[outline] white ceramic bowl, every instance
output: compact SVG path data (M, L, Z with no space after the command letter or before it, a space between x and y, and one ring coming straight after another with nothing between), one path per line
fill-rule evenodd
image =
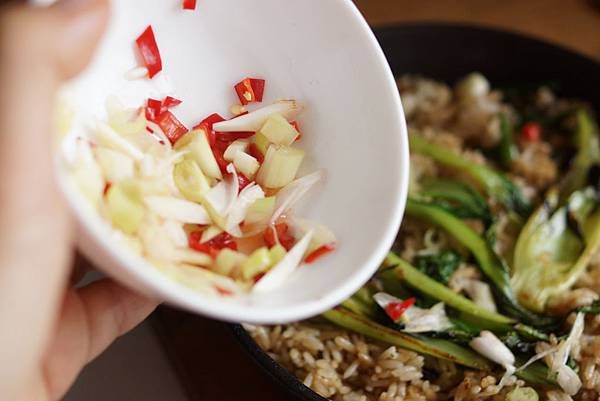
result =
M307 107L299 119L304 133L301 145L308 154L304 173L323 166L327 172L327 180L302 206L299 215L324 223L336 233L339 243L338 251L314 264L302 266L295 275L279 289L270 293L236 298L215 298L195 292L163 276L160 272L113 239L111 228L86 205L77 191L60 171L61 182L79 225L79 247L100 269L129 286L183 308L218 319L260 323L280 323L309 317L335 306L359 288L375 271L394 239L404 210L408 181L408 156L407 133L402 109L392 74L376 39L355 6L347 0L253 0L200 0L196 12L182 11L180 0L119 0L113 2L113 16L107 33L92 63L85 73L66 87L69 101L76 106L75 132L92 116L103 116L106 96L117 95L129 106L139 106L147 98L172 94L185 102L174 111L188 126L212 112L228 115L228 107L237 101L232 86L247 75L266 78L265 103L280 98L296 98ZM153 80L126 81L125 72L138 65L134 50L134 40L149 24L153 26L163 59L164 71Z

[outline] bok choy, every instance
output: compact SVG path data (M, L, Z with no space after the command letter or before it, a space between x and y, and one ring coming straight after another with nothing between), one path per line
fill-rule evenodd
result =
M501 173L487 166L481 165L467 159L441 146L431 142L419 135L412 133L409 136L411 151L430 157L438 163L450 168L466 173L472 179L490 196L506 206L508 209L513 210L522 216L527 216L530 212L531 206L518 187L509 180Z
M535 211L519 235L515 249L513 275L511 282L519 300L522 304L535 311L542 311L549 298L569 289L584 271L592 256L600 246L600 214L598 194L590 187L573 193L564 205L559 204L557 191L552 191L542 206Z

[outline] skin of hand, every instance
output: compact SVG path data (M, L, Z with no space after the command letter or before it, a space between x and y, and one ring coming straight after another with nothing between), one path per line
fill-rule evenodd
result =
M52 137L54 93L62 82L76 75L88 64L94 49L103 32L109 16L108 0L61 0L52 6L35 8L20 2L3 6L0 12L0 162L0 397L4 400L59 400L72 384L83 366L96 357L116 338L134 327L155 308L156 302L136 294L107 279L76 289L69 284L73 260L71 220L53 176Z

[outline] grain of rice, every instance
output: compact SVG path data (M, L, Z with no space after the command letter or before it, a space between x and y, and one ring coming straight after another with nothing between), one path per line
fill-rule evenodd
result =
M359 364L357 360L355 360L355 361L351 363L345 371L344 370L343 377L345 379L347 379L354 375L357 371Z
M128 80L136 80L147 77L149 72L147 68L145 67L134 67L126 72L123 77Z

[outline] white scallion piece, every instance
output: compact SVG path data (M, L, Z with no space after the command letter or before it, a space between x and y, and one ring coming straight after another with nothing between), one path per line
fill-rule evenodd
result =
M256 158L244 152L237 152L233 160L233 163L236 169L246 177L252 179L260 167L260 165Z
M109 182L114 183L118 182L124 179L133 177L135 170L135 162L133 158L123 153L104 147L96 147L94 150L95 157L101 169L105 179Z
M233 142L228 146L223 155L224 159L230 162L234 161L236 155L240 152L245 152L249 145L249 140L239 139Z
M205 199L217 214L223 217L227 216L238 195L239 186L237 173L232 164L228 164L227 170L231 175L210 189L205 195Z
M189 201L168 196L144 196L144 202L149 209L161 217L189 224L209 224L211 221L205 209L200 205Z
M226 229L232 236L241 237L241 232L238 227L241 222L244 221L249 206L253 204L256 200L264 198L264 191L256 184L252 183L244 188L239 194L230 211L226 221Z
M483 356L500 365L506 369L509 367L514 367L515 361L515 357L508 347L491 332L484 329L479 336L472 339L469 343L470 347Z
M403 323L404 327L402 331L415 333L426 332L440 332L448 329L453 326L445 313L444 304L441 302L428 309L424 309L413 305L406 309L399 318L398 322ZM405 301L384 292L374 294L373 298L381 308L385 310L392 303L401 303Z
M274 290L283 284L294 272L302 262L305 253L309 245L313 234L312 232L308 232L295 244L279 263L278 263L270 270L257 282L253 288L253 292L264 292Z
M294 232L298 232L301 234L296 236L300 236L311 230L314 232L308 251L309 253L323 246L336 244L336 238L333 232L327 227L319 223L304 219L294 216L288 218L288 223Z
M302 106L295 100L282 100L233 119L220 122L213 125L213 130L221 132L235 132L248 131L255 132L259 130L270 116L274 114L279 114L287 119L291 119L302 110Z
M497 308L489 285L484 282L479 280L469 279L464 288L465 291L471 299L475 303L483 308L492 312L497 312Z
M124 153L136 160L140 160L144 157L144 153L140 149L124 138L108 125L102 121L98 121L95 125L93 132L99 143Z
M271 223L275 222L284 212L293 206L317 183L324 178L324 170L318 170L316 171L293 181L281 189L277 194L275 210L271 218Z

